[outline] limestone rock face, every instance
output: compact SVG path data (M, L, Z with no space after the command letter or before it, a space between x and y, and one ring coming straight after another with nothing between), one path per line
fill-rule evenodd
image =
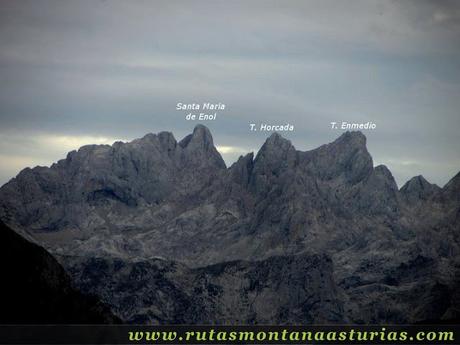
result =
M360 132L346 132L333 142L307 152L297 151L288 140L275 133L268 138L256 156L249 152L228 168L214 146L212 136L206 127L198 125L190 135L177 142L171 133L150 134L128 143L84 146L50 167L27 168L0 189L0 217L23 235L45 246L71 271L77 285L87 291L93 289L127 321L165 323L172 322L250 322L254 323L351 322L402 323L457 318L460 310L457 290L460 265L460 174L443 188L430 184L421 176L413 178L400 190L388 168L382 165L375 167L366 146L366 137ZM141 268L139 287L149 298L131 304L129 297L137 294L131 274ZM165 278L171 285L171 295L151 296ZM275 278L277 274L295 279L292 296L284 282ZM323 301L304 310L294 298ZM210 299L208 288L200 285L203 274L216 292L215 300ZM261 293L245 288L258 280L268 291ZM105 264L101 271L113 285L99 281L94 271ZM205 317L198 320L188 303L198 306ZM260 300L260 305L243 305L235 300ZM315 264L324 268L324 277L314 275ZM218 276L212 272L221 265L227 267ZM281 304L287 303L292 309L282 310ZM300 277L313 277L302 283ZM273 304L273 309L259 309ZM268 262L274 267L267 271Z
M192 269L176 262L159 259L136 262L132 262L111 258L94 258L79 261L71 260L69 267L78 285L85 292L93 291L114 306L115 310L124 320L134 323L165 324L173 323L186 324L283 324L337 322L342 320L343 306L339 299L333 279L331 261L327 256L313 255L275 257L255 262L233 261Z

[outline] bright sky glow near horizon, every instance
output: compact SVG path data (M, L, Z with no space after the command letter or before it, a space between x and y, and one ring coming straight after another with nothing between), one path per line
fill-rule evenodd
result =
M5 0L0 3L0 183L5 183L26 166L47 165L65 157L67 152L86 144L109 144L117 140L125 141L144 136L148 132L171 131L179 141L198 123L184 120L185 111L176 111L176 102L223 102L227 107L215 121L202 122L212 131L215 142L228 165L245 152L257 150L271 133L249 132L249 123L293 124L296 131L282 134L300 150L312 149L336 139L343 131L329 129L331 121L364 122L371 121L377 124L377 130L363 132L375 164L387 164L400 186L412 176L423 175L431 182L442 186L460 170L460 2L415 0L287 1L258 0L246 1L86 1Z

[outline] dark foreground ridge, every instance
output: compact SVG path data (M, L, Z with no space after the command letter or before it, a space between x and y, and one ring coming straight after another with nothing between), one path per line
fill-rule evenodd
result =
M0 286L0 324L50 324L63 323L67 324L118 323L119 319L112 314L107 306L102 303L95 297L86 296L72 288L70 279L58 262L42 248L29 242L10 229L0 221L0 270L2 274L2 282Z
M366 138L361 132L346 132L333 142L307 152L297 151L290 142L278 134L271 134L255 157L251 152L227 168L215 147L209 129L199 124L192 133L178 142L170 132L149 135L128 143L84 146L50 167L27 168L0 189L0 218L24 235L43 245L62 263L80 289L95 293L125 321L152 323L277 323L414 323L429 320L453 320L460 316L460 173L442 188L431 184L421 176L415 177L399 190L389 169L382 165L375 167L366 146Z

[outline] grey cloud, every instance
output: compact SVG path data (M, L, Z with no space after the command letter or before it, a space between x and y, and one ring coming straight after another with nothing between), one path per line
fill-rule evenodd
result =
M367 133L370 150L377 162L389 164L401 184L409 175L428 174L432 181L442 184L453 173L460 156L454 148L458 137L460 99L459 4L454 1L129 1L39 1L3 1L0 5L0 104L1 134L23 138L25 132L32 137L41 137L41 133L78 136L103 136L130 139L161 130L171 130L179 139L195 126L183 120L184 114L174 110L176 102L222 101L229 107L216 122L205 123L212 130L218 145L230 146L237 142L248 151L259 147L267 134L248 132L249 122L293 123L297 131L286 134L299 149L310 149L333 139L340 134L329 129L329 121L372 121L378 124L377 131ZM37 157L37 152L27 152L3 143L0 147L0 157L15 155ZM419 163L406 165L409 156ZM237 157L227 154L227 162ZM8 165L8 159L2 158L2 165ZM50 160L56 157L55 153L46 156ZM3 181L12 173L5 173Z

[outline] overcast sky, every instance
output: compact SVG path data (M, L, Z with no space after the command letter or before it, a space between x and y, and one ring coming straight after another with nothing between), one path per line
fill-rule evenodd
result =
M88 143L111 143L116 140L132 140L149 132L172 131L178 140L190 132L197 123L184 120L185 112L174 110L177 102L223 102L227 107L215 121L203 123L211 129L215 141L228 164L247 151L257 150L269 134L249 132L249 123L293 124L296 131L284 134L298 149L308 150L333 140L343 132L330 129L330 121L375 122L378 129L364 132L374 163L388 165L400 186L412 176L422 174L430 181L442 186L460 170L460 1L285 1L109 1L10 1L2 0L0 6L0 183L5 183L26 166L47 165L65 156L66 152Z

